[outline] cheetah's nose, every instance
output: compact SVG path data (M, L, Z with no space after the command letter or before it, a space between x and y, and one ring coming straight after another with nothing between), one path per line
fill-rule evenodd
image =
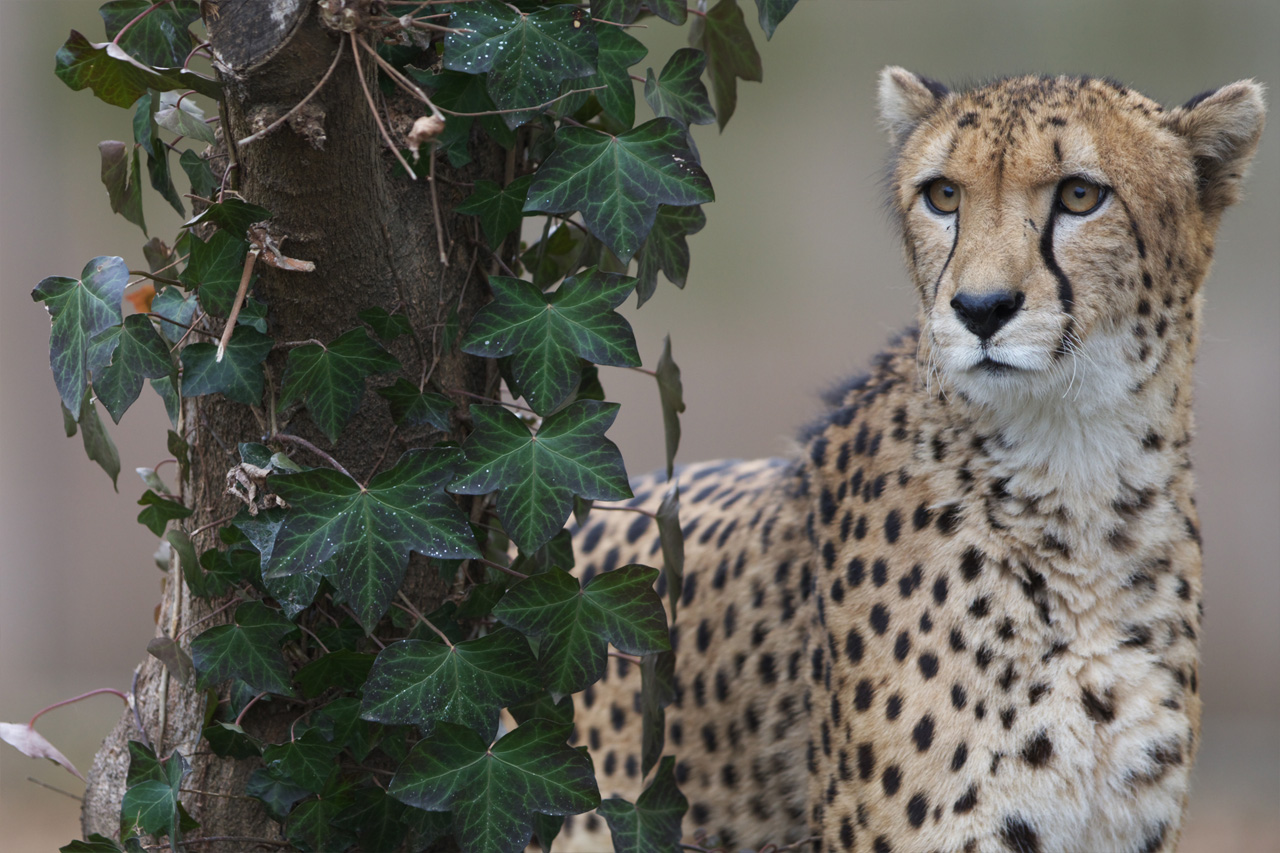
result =
M1020 291L1007 290L974 294L960 292L951 300L950 304L959 319L968 330L984 341L988 340L1014 316L1022 306L1025 300L1024 293Z

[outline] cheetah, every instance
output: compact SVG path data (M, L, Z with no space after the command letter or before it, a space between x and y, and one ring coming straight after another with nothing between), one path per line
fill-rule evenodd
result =
M879 77L880 111L893 145L887 192L919 303L917 326L892 342L867 375L838 387L792 459L695 465L679 472L687 563L671 643L677 650L676 699L666 716L666 747L689 805L682 829L728 849L772 844L835 853L1153 853L1177 848L1199 732L1198 644L1202 615L1201 552L1190 459L1192 380L1205 279L1221 214L1234 201L1265 122L1262 86L1237 81L1169 110L1113 81L1084 77L1017 77L961 92L894 66ZM591 746L602 793L634 798L641 789L637 668L617 659L605 680L575 697L577 738ZM592 516L574 536L579 574L660 560L656 526L647 515L611 511ZM591 815L569 819L555 846L561 850L608 850L604 821ZM636 484L635 506L653 511L667 486L657 477Z

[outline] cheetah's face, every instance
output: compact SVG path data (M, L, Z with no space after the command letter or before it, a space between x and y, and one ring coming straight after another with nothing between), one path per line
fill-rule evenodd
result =
M1178 122L1203 107L1196 104L1167 113L1143 96L1106 81L1020 77L959 95L900 69L886 69L881 86L882 109L898 144L890 202L899 216L921 305L921 357L930 379L980 402L1071 396L1076 404L1113 406L1157 369L1169 343L1193 330L1199 298L1188 282L1199 280L1210 255L1215 199L1206 196L1196 142Z

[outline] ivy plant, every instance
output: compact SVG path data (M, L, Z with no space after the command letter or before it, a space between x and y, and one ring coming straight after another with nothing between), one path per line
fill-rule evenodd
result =
M138 520L170 548L169 571L209 608L209 619L149 646L175 679L208 697L202 752L259 763L246 788L218 795L252 799L280 828L276 848L336 851L424 850L439 843L478 853L514 853L535 839L549 851L565 816L597 809L625 853L680 850L685 801L664 744L662 715L675 693L667 610L654 585L664 571L673 616L684 556L674 482L657 514L662 563L621 567L583 582L574 576L565 523L631 494L621 454L607 436L618 407L606 401L601 368L643 369L633 330L618 309L634 292L640 305L655 295L659 274L683 288L691 272L688 238L702 229L714 192L692 136L694 125L727 124L737 107L737 82L761 80L761 59L739 0L645 0L320 3L319 15L350 60L374 63L384 92L408 91L437 122L420 136L381 129L408 180L417 175L400 150L421 148L456 169L470 162L481 136L511 152L507 180L475 182L454 209L473 218L494 262L487 306L470 318L442 317L442 346L491 363L506 392L479 401L392 355L393 343L429 334L397 308L361 306L358 324L324 340L284 341L272 337L274 306L252 295L262 264L305 270L308 262L285 257L268 233L274 213L239 195L236 170L210 167L229 142L214 128L226 114L221 78L194 68L207 53L200 14L219 14L217 5L187 0L113 0L102 7L104 42L73 31L57 54L55 73L69 86L131 112L132 142L104 141L98 148L108 207L144 231L146 270L131 269L120 257L93 257L76 276L50 275L31 291L52 320L49 357L67 434L81 433L88 456L116 480L121 465L98 406L117 424L149 383L170 415L174 490L149 468ZM589 751L570 745L574 694L601 679L610 653L641 663L645 789L636 801L600 798ZM197 825L184 805L191 756L132 743L118 838L95 834L61 848L69 853L191 847L219 836L219 827ZM184 418L184 402L210 394L252 411L264 422L261 438L241 445L226 478L244 510L193 530L189 439L203 427ZM357 477L325 449L278 427L301 412L335 446L358 415L384 405L395 428L435 437ZM671 478L685 402L669 339L655 368ZM425 614L403 592L414 554L455 590L439 607ZM142 207L144 182L186 220L168 242L149 235ZM630 27L687 26L690 46L653 58ZM249 712L261 700L297 709L287 734L256 731ZM769 39L797 0L755 0L758 25ZM357 10L340 27L324 16L340 6ZM268 357L283 349L283 375L267 370Z

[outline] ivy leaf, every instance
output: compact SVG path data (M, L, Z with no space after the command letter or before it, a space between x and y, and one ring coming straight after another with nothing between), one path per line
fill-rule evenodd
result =
M649 771L660 758L664 747L666 726L665 721L665 708L675 701L675 653L670 651L647 655L643 658L641 664L642 687L640 693L640 705L642 717L642 742L641 777L647 776Z
M548 690L543 690L532 698L510 706L509 711L520 725L533 719L542 719L564 725L572 725L574 718L574 703L572 698L563 696L557 701Z
M593 0L591 5L593 14L599 18L617 23L629 24L635 21L642 9L646 7L656 15L672 24L683 25L687 18L687 8L685 0Z
M139 62L118 45L110 43L93 43L73 29L67 40L57 53L55 63L55 74L74 91L89 87L96 97L111 105L128 108L150 89L162 91L190 89L214 99L221 97L221 85L216 81L191 71L178 68L156 69Z
M216 360L216 345L212 343L191 344L182 349L181 358L183 366L182 389L183 396L192 397L221 392L230 400L248 405L256 405L261 402L264 379L261 364L273 346L273 340L251 328L237 325L228 344L221 362Z
M618 405L581 400L546 418L536 436L511 412L500 406L472 405L473 431L464 445L465 461L460 467L458 479L448 488L455 494L486 494L498 490L497 511L508 534L525 553L535 551L558 532L572 511L574 494L592 500L617 500L632 496L619 450L603 435L616 417Z
M511 356L511 370L528 404L541 415L553 412L569 398L578 387L581 376L579 359L616 366L639 366L641 361L630 324L614 310L624 301L636 284L633 278L600 272L594 266L568 279L554 292L544 295L536 286L523 280L497 276L489 277L494 299L476 315L461 347L465 353L493 358Z
M190 517L193 511L179 503L158 496L149 488L136 503L144 508L137 518L138 522L144 525L157 537L163 536L168 521Z
M50 342L50 361L56 385L64 406L76 421L80 420L81 407L89 377L89 342L107 329L122 322L121 302L128 279L128 268L120 257L96 257L83 268L80 280L55 275L44 279L32 291L32 301L43 302L52 319Z
M644 89L644 97L656 115L670 117L686 126L697 124L708 124L715 121L715 112L712 108L707 90L700 79L708 61L706 54L699 50L691 48L680 48L673 53L664 66L660 77L655 77L652 68L648 69Z
M721 0L704 17L696 19L690 31L691 44L705 52L708 58L708 73L711 79L715 96L717 120L722 131L737 107L737 78L758 82L762 81L762 63L745 23L745 19L735 0Z
M160 321L160 331L170 342L177 342L185 335L198 306L196 294L185 293L182 288L170 285L164 288L152 299L151 312L174 322Z
M179 158L179 164L187 175L191 184L192 194L205 198L211 198L216 188L217 184L207 161L199 156L195 151L189 149L183 151Z
M216 143L216 138L212 129L205 121L201 115L197 115L190 110L184 108L186 101L181 105L165 106L157 110L155 120L158 125L180 136L192 139L212 145Z
M519 229L523 216L523 210L532 176L525 175L514 179L505 189L493 181L481 180L476 183L472 195L455 208L457 212L477 216L483 229L490 247L496 249L508 234Z
M213 752L221 757L240 759L261 757L262 745L257 739L250 735L240 726L230 723L216 721L204 727L202 734Z
M619 853L665 853L680 849L682 819L688 808L688 802L678 789L674 776L675 757L669 756L663 758L653 780L640 795L634 805L617 796L602 802L596 810L608 823L615 850Z
M403 640L390 645L380 652L363 690L362 718L388 724L412 724L429 734L440 721L466 726L491 740L497 731L500 709L534 694L540 687L536 674L536 662L524 636L504 627L491 634L451 646L425 640Z
M400 367L399 362L371 338L362 326L347 331L326 346L309 344L293 348L289 354L279 405L281 409L303 398L311 418L331 442L336 442L339 435L359 407L368 376L395 370Z
M591 88L602 85L606 87L594 93L604 112L622 124L624 128L631 128L635 119L635 95L629 69L646 57L648 50L643 44L620 28L606 26L597 31L598 47L597 73L583 83L582 88Z
M487 1L454 6L449 24L452 30L445 38L444 68L469 74L487 74L487 91L499 109L520 111L505 114L503 118L508 128L514 128L534 117L537 107L558 96L563 81L593 75L597 58L597 40L589 14L572 5L558 5L528 14L523 14L503 4Z
M445 559L479 556L466 517L442 488L452 479L458 453L455 449L435 448L409 451L390 469L376 476L366 488L335 470L321 468L269 478L270 487L291 506L275 537L269 556L263 553L263 578L273 578L313 571L326 577L344 596L368 631L376 625L402 584L411 551Z
M659 571L643 566L631 565L598 575L581 588L577 579L557 567L515 583L494 610L494 617L526 634L541 638L539 656L547 686L556 693L569 694L584 689L604 676L608 643L630 654L647 654L670 649L665 613L653 585Z
M523 849L531 839L534 813L559 815L583 813L599 804L599 796L590 759L585 750L576 750L564 744L572 728L537 719L520 726L490 746L473 731L446 722L438 725L433 735L418 742L396 772L387 792L406 804L429 811L453 811L455 837L463 850L487 853L514 853Z
M290 668L280 652L281 642L297 628L278 612L259 602L251 601L237 606L234 624L218 626L204 631L191 642L191 655L198 675L197 686L203 689L236 677L245 682L256 692L268 692L286 696L294 695L290 683Z
M259 800L269 815L279 821L284 821L296 803L309 794L306 790L286 779L281 779L275 774L263 768L259 768L252 773L245 787L245 795Z
M110 476L114 488L118 491L118 477L121 467L119 455L116 446L105 428L92 401L90 391L86 389L81 409L79 422L83 445L89 459L99 465Z
M715 200L709 179L688 144L684 127L670 118L657 118L615 137L583 127L561 127L556 133L557 147L535 175L525 206L525 212L565 213L580 211L587 228L624 262L630 260L652 228L659 204L694 205Z
M485 76L447 71L434 74L410 67L405 72L432 91L432 98L439 107L461 113L492 113L496 108L485 87ZM446 152L452 166L460 169L472 160L468 147L473 123L478 120L487 133L502 146L509 149L515 143L515 134L498 115L451 115L436 144Z
M210 222L237 238L244 238L246 232L252 224L270 219L271 211L228 194L220 202L208 205L203 211L182 225L187 229L191 229L198 225Z
M148 316L136 314L126 318L121 326L110 328L94 339L91 345L97 345L109 337L115 341L110 346L114 351L109 365L94 373L93 386L96 395L117 425L124 413L140 394L144 379L156 379L175 372L168 349Z
M378 786L374 785L354 791L353 803L344 810L336 822L340 828L356 832L361 851L399 851L409 830L402 819L408 809ZM414 846L413 850L425 849Z
M124 849L111 839L96 833L90 833L85 841L77 840L73 841L59 848L59 853L124 853Z
M771 39L778 25L794 8L799 0L755 0L758 8L760 26L765 33L767 39Z
M655 370L658 385L663 416L666 456L666 473L668 481L672 478L674 471L674 459L677 452L681 436L681 429L679 415L687 409L683 399L683 388L680 370L672 358L670 338L668 334L664 340L664 348Z
M690 264L690 254L686 237L699 231L704 227L706 220L700 206L679 207L663 205L659 207L653 228L638 253L637 286L637 307L652 297L656 289L658 271L662 272L670 282L682 289L685 285Z
M0 722L0 740L4 741L28 757L46 759L59 765L83 781L84 777L64 755L48 740L28 724Z
M112 212L120 214L128 221L138 226L147 234L142 204L140 176L140 157L138 149L114 140L106 140L99 143L101 166L101 180L107 191Z
M429 425L443 432L447 432L451 430L450 413L455 407L452 401L442 395L431 392L419 391L417 387L404 378L399 378L393 385L378 389L377 393L387 401L393 421L399 426L410 427Z
M150 66L169 68L182 67L192 49L197 43L187 28L200 17L198 2L194 0L179 0L151 9L154 4L149 0L110 0L98 10L104 21L107 39L115 39L123 27L144 12L150 12L126 31L118 43L124 51Z
M132 833L132 829L141 829L145 834L170 836L176 847L182 831L199 826L185 811L179 800L180 783L191 771L190 765L176 749L165 762L157 762L153 754L144 747L134 748L131 741L130 752L135 759L141 753L144 757L145 769L136 773L132 760L128 775L130 782L121 803L122 837ZM146 777L134 782L139 776Z
M244 510L232 522L259 553L258 575L262 584L288 617L294 618L313 601L323 580L323 573L316 567L305 567L293 574L278 576L266 576L263 570L273 555L275 540L286 514L283 509L273 508L265 510L260 510L256 516L251 516Z
M318 731L313 729L306 732L301 736L289 742L268 746L263 751L263 760L269 770L279 778L286 779L312 793L321 793L332 775L338 772L336 760L343 747L325 741Z
M216 316L226 317L229 313L243 273L244 261L250 246L241 233L237 235L227 231L214 231L207 242L194 237L190 242L190 252L187 265L178 278L185 287L198 289L200 306Z
M336 783L331 790L327 790L319 797L306 800L295 807L285 821L284 830L286 836L296 849L322 851L346 851L354 841L353 835L338 825L338 818L352 803L349 785Z
M404 335L412 334L412 327L408 317L403 314L394 314L387 312L384 308L375 306L358 312L357 318L369 325L380 339L390 342Z
M683 531L679 519L679 482L673 480L663 498L656 513L661 547L664 559L663 571L665 572L672 621L676 616L677 608L683 587L684 545Z
M356 691L364 684L375 661L375 655L344 649L337 649L303 666L296 672L294 679L301 689L305 698L314 698L332 688Z

